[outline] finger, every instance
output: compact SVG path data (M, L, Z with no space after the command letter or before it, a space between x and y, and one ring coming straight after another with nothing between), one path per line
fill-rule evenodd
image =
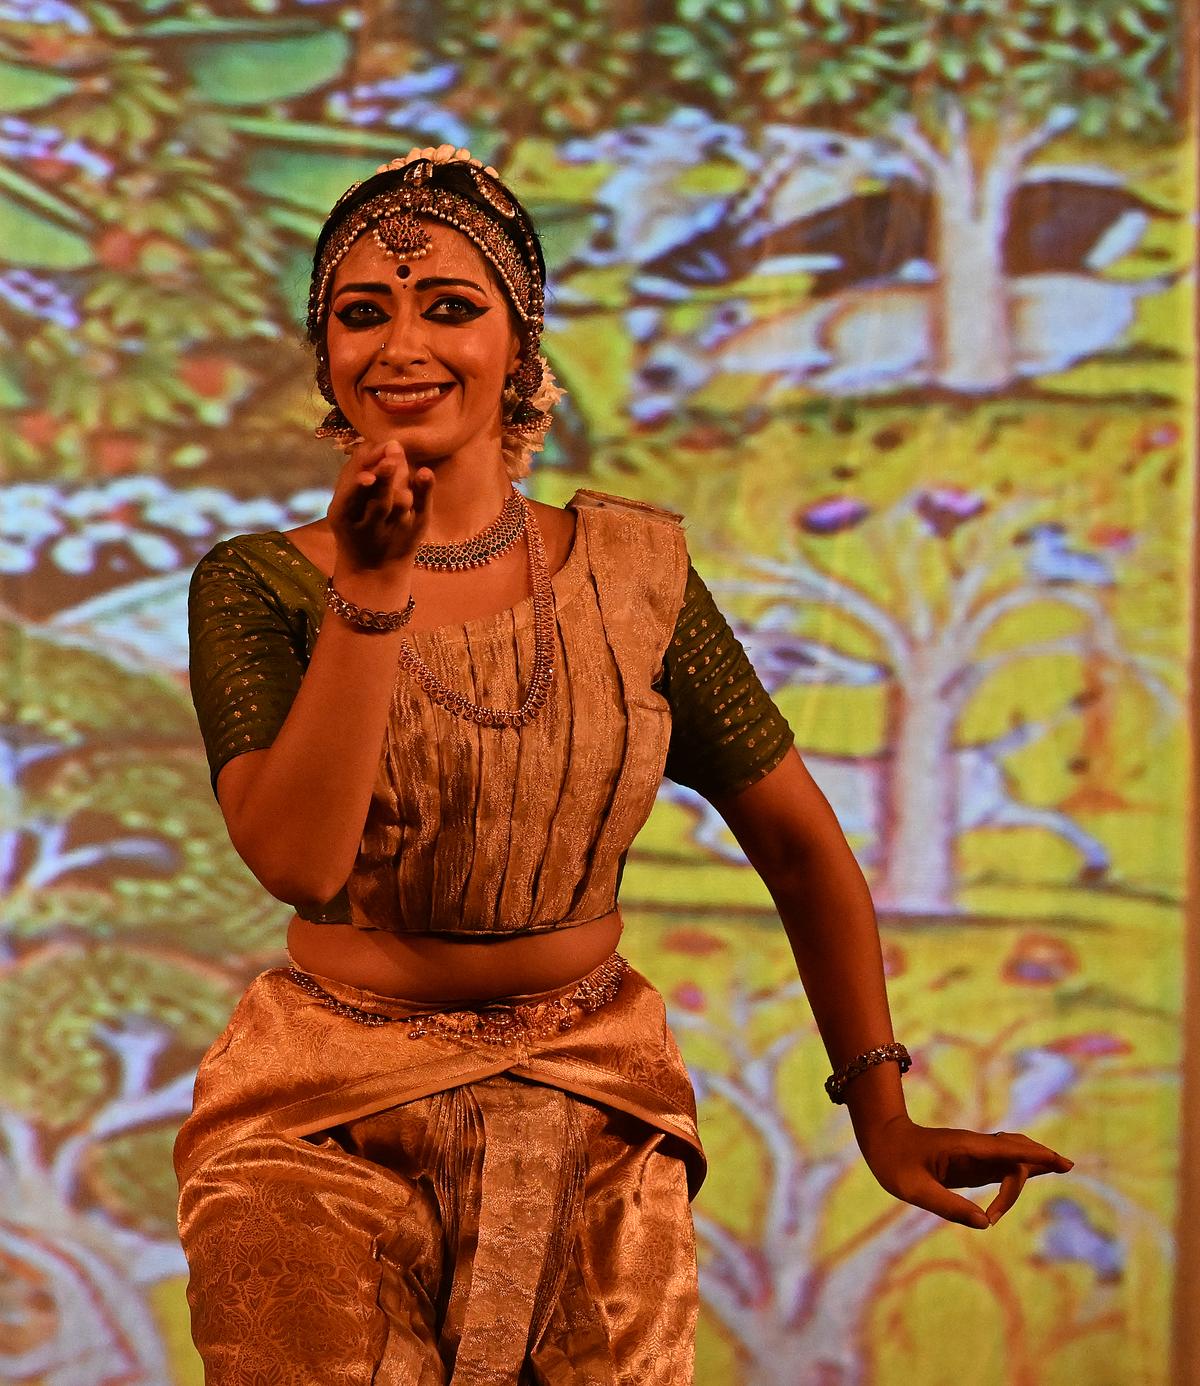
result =
M427 508L434 484L434 474L429 468L421 468L410 477L410 486L412 493L412 508L415 514L419 516L423 515Z
M985 1210L990 1223L994 1225L1015 1203L1029 1176L1029 1169L1023 1165L1003 1178L997 1195Z
M968 1139L966 1147L970 1154L994 1160L998 1157L1038 1166L1044 1170L1069 1170L1075 1163L1065 1156L1021 1133L996 1132L989 1134L977 1132L967 1132Z
M901 1192L900 1196L907 1202L932 1212L945 1219L978 1230L991 1226L987 1214L972 1201L945 1188L931 1177L927 1182L916 1185L911 1192Z

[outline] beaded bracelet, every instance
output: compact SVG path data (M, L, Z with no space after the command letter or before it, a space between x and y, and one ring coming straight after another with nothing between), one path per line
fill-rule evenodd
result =
M385 633L397 630L406 625L411 618L416 603L411 595L403 611L378 611L364 608L347 601L336 591L331 578L326 581L325 602L328 608L358 629L372 633Z
M849 1062L826 1079L824 1086L831 1101L835 1103L844 1103L843 1091L849 1082L872 1066L890 1060L898 1060L902 1075L911 1067L911 1058L905 1046L896 1041L865 1052Z

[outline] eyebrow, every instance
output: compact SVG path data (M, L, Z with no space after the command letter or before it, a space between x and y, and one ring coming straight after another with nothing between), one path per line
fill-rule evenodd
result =
M433 287L454 286L466 286L474 289L482 294L487 292L484 287L475 282L465 278L429 277L418 281L415 286L418 290L422 290Z
M463 286L471 288L482 294L486 294L485 288L474 281L463 278L435 277L426 277L416 282L415 289L422 290L436 287L455 286ZM390 295L392 290L390 285L382 282L360 282L341 285L334 294L335 298L349 292L362 292L383 295Z

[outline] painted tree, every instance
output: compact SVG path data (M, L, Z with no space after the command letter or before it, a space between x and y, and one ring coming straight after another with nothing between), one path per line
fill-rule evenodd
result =
M677 0L679 23L664 27L656 41L683 93L739 76L731 99L756 119L853 126L889 135L907 152L932 193L937 361L932 378L944 388L976 394L1001 389L1014 379L1012 303L1006 290L1003 245L1013 195L1032 158L1058 134L1075 124L1088 139L1114 134L1150 139L1164 132L1180 92L1178 8L1169 0L886 0L805 0L782 18L748 6L737 10L706 0Z
M1130 650L1105 601L1113 578L1106 566L1063 543L1039 544L1039 537L1062 540L1062 526L1038 522L1036 502L1011 503L989 510L984 496L952 487L924 489L875 515L862 500L829 498L800 513L796 551L788 558L749 557L744 561L759 577L723 588L817 607L836 619L832 647L849 637L869 643L872 658L887 670L881 787L882 851L873 893L882 908L898 912L939 913L954 911L957 891L958 783L954 762L956 740L964 716L994 676L1016 664L1063 656L1106 671L1123 686L1139 686L1161 708L1175 705L1157 658ZM843 574L848 550L830 539L854 530L869 547L870 564L855 563L857 573L871 573L872 586ZM1029 636L1014 617L1038 610L1037 635ZM1062 632L1043 636L1050 615Z
M194 1069L181 1056L203 1047L230 1007L233 989L219 970L107 946L55 945L30 951L0 977L0 1190L0 1249L6 1270L4 1338L0 1350L0 1375L6 1382L64 1386L157 1386L172 1374L147 1292L185 1269L174 1226L175 1190L169 1157L175 1130L190 1108Z
M59 476L108 475L173 467L242 474L249 443L266 475L291 476L321 453L308 435L317 409L301 327L305 256L332 200L371 163L410 139L440 134L434 113L414 114L411 128L366 129L346 94L355 72L355 40L333 8L263 18L224 7L87 3L31 7L28 22L7 22L0 80L0 221L7 231L0 269L0 342L9 348L0 376L0 406L11 414L2 449L10 475L36 475L50 458ZM385 100L380 123L408 107L398 98Z

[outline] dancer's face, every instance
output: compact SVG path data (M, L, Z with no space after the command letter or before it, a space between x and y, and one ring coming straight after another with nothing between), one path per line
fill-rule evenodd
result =
M508 302L484 257L466 237L440 223L428 222L431 250L420 259L399 263L367 232L357 241L339 265L332 284L326 338L330 378L337 401L350 424L368 441L400 440L411 462L430 463L482 447L500 449L501 403L506 379L516 366L520 351Z

